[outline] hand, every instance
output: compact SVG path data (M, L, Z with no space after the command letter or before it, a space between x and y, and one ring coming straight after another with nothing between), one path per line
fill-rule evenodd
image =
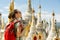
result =
M17 32L17 37L21 37L21 33L19 32Z
M21 37L21 33L22 35L21 30L19 27L17 30L17 37Z

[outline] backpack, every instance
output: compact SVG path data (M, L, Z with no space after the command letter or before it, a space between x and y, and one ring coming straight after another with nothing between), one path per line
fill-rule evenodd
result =
M21 21L17 21L15 22L11 22L6 26L4 34L4 40L16 40L16 31L14 25L15 24ZM23 29L22 27L22 29L21 32ZM21 24L20 26L22 26Z
M14 22L10 22L12 23L9 23L6 27L4 34L4 40L16 40L16 39L15 35L13 31L14 31Z

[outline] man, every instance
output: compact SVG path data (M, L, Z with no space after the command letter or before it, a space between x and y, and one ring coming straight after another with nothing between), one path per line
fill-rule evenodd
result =
M4 39L7 40L20 40L21 39L21 35L23 30L23 25L21 19L22 17L21 12L16 9L11 13L9 14L8 18L12 19L8 25L7 24L6 29L4 33Z
M15 26L15 30L16 36L16 40L23 40L21 39L23 28L22 17L22 15L20 11L16 9L14 11L15 20L13 21L16 22L14 26Z
M14 23L15 25L14 21L13 12L11 12L8 17L8 18L12 20L8 23L10 24L7 24L7 25L4 32L4 40L16 40L15 34L14 31Z

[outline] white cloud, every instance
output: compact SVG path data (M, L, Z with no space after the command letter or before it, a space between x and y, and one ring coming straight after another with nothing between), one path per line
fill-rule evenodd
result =
M9 6L6 6L6 7L3 8L6 9L8 10L9 8Z
M0 8L0 12L3 12L2 8L1 10Z
M2 14L2 16L7 17L9 15L7 14Z

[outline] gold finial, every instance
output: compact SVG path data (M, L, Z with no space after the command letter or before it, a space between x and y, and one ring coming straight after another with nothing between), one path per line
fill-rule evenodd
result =
M32 9L32 13L36 12L34 11L36 10Z
M10 6L9 10L10 8L10 11L11 13L14 9L14 0L11 0Z
M38 8L41 8L41 5L39 5Z
M55 14L53 10L52 16L55 16Z
M0 15L1 17L1 12Z

